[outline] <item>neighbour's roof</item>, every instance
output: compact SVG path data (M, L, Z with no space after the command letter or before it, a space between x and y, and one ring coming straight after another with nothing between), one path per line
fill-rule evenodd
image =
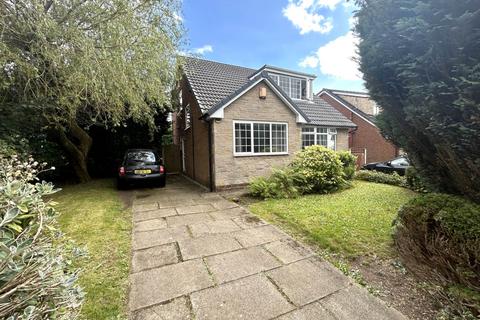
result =
M354 112L363 117L369 121L374 125L375 125L375 119L376 117L374 115L368 114L363 111L343 98L342 99L342 95L364 95L368 96L368 93L364 92L348 91L342 90L326 89L322 89L317 95L321 95L321 92L326 92L338 100L349 108Z
M260 77L270 82L278 91L283 92L274 81L271 80L267 73L263 71L266 65L259 70L191 57L184 57L185 61L184 66L184 71L189 84L204 115L210 115L221 107L241 92ZM292 104L295 109L311 124L318 125L340 127L355 127L356 125L346 118L338 111L322 99L315 97L313 101L293 100L283 93L282 95L287 102ZM258 73L256 77L250 80L249 78Z

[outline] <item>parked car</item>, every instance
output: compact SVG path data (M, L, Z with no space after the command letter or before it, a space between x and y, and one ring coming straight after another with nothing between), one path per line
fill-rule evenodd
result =
M117 181L117 185L120 190L130 185L142 183L143 184L154 184L160 187L164 187L166 183L166 172L163 161L155 151L151 149L128 149L125 153L124 157L118 169Z
M400 175L405 175L406 169L410 166L410 162L406 156L400 156L396 158L385 162L378 162L365 164L361 169L368 170L373 170L386 173L391 173L396 172Z

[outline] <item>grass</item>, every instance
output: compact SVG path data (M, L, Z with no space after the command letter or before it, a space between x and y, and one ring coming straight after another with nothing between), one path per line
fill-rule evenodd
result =
M86 294L86 299L82 308L81 319L111 319L126 318L126 296L128 285L128 280L131 245L131 210L125 210L112 181L108 180L97 180L88 183L72 186L68 186L54 196L54 200L58 202L57 209L60 213L59 221L61 229L81 247L86 246L89 256L74 263L82 270L79 281Z
M309 241L330 252L339 254L349 258L368 255L375 255L379 257L390 257L392 253L392 222L400 206L406 202L415 195L412 191L396 186L359 181L353 181L353 187L336 193L325 195L309 195L295 199L267 200L251 204L249 209L256 214L273 223L277 222L302 235Z

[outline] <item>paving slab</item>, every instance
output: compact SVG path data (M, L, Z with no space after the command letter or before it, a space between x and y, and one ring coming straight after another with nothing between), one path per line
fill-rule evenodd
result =
M161 219L156 219L148 220L137 222L134 223L134 232L150 231L151 230L166 228L167 226L166 220L163 218L159 218Z
M266 244L263 246L271 253L281 261L286 264L294 262L305 258L313 255L313 252L305 248L295 241L291 239L284 239Z
M137 250L146 248L165 244L174 242L179 240L184 239L190 238L190 234L185 226L178 226L180 227L167 228L148 231L141 232L137 232L133 234L133 245L132 243L133 250Z
M368 320L384 319L395 320L406 320L408 319L396 310L387 306L383 301L372 296L364 289L354 284L323 299L319 302L334 315L335 315L336 319L343 320L357 319Z
M231 201L229 201L225 199L219 199L212 202L211 203L212 205L215 209L220 210L234 208L239 207L239 205Z
M184 206L177 206L176 209L178 213L178 214L182 215L198 213L205 213L210 211L214 211L216 209L210 204L196 204L198 205Z
M261 275L256 275L230 282L220 286L196 292L191 295L192 306L197 320L236 319L254 320L265 319L270 319L287 312L293 308L276 289L274 285Z
M248 214L248 212L244 209L240 207L234 207L236 208L232 208L215 211L209 213L212 218L216 220L221 220L230 219Z
M310 304L281 316L275 319L277 320L339 320L336 318L318 302L314 303ZM358 319L364 319L362 318L353 317L349 320ZM382 318L377 318L380 319Z
M205 222L212 221L214 220L208 214L204 213L198 213L196 214L180 215L174 216L170 216L166 218L168 227L172 227L177 226L188 225Z
M177 253L176 245L172 243L160 246L157 246L141 250L137 250L133 252L132 265L132 272L139 272L146 269L149 269L179 262L179 259Z
M241 247L239 243L232 237L227 235L219 234L217 235L208 235L201 237L197 238L193 238L182 240L178 242L183 259L186 260L227 252L240 249Z
M240 227L231 220L219 220L217 221L211 221L200 223L189 225L190 230L194 237L198 237L202 236L206 234L213 234L233 232L241 229Z
M164 209L159 209L146 211L138 212L134 214L133 219L136 222L155 219L171 216L177 215L177 214L174 208L162 208Z
M284 233L279 231L278 229L270 225L269 225L243 230L233 233L234 237L243 245L241 246L247 247L259 245L269 242L275 241L287 237Z
M333 269L328 263L317 261L317 259L309 258L311 259L303 260L266 272L267 276L273 280L286 296L297 306L302 306L315 301L344 288L349 284L349 279L338 271Z
M158 205L156 202L140 203L134 202L133 208L133 212L137 213L139 212L153 210L158 209Z
M213 201L222 199L224 198L220 195L216 193L208 192L204 193L201 193L200 196L201 197L205 199L209 199Z
M157 268L131 274L130 309L133 311L169 300L213 285L213 282L202 260L198 259Z
M233 221L243 229L247 229L265 225L268 225L265 221L261 219L256 216L250 214L246 214L241 216L232 218Z
M240 250L208 257L205 260L216 281L221 283L245 277L257 273L275 268L281 265L281 263L265 250L260 247L252 247L252 248Z
M133 320L189 320L193 319L188 304L187 298L181 297L168 302L163 304L159 304L145 309L140 310L134 313Z
M158 203L159 208L169 208L179 206L185 206L197 204L196 203L193 199L186 199L174 200L168 199L166 200L159 200Z

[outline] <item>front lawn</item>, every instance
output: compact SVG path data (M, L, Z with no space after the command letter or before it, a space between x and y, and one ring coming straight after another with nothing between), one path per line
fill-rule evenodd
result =
M123 204L111 180L98 180L87 183L73 186L68 186L54 196L54 200L58 202L57 209L60 213L59 221L61 230L74 240L78 246L85 246L89 252L87 257L75 262L75 265L82 269L79 282L86 294L86 299L82 308L81 319L109 319L126 318L126 295L127 291L131 245L131 211L123 208Z
M296 199L270 200L261 201L250 205L250 210L268 221L281 224L306 238L321 248L346 257L355 257L369 255L375 255L379 257L390 257L392 252L391 224L401 206L416 194L407 189L388 185L359 181L353 181L353 187L343 191L326 195L309 195L300 197Z

